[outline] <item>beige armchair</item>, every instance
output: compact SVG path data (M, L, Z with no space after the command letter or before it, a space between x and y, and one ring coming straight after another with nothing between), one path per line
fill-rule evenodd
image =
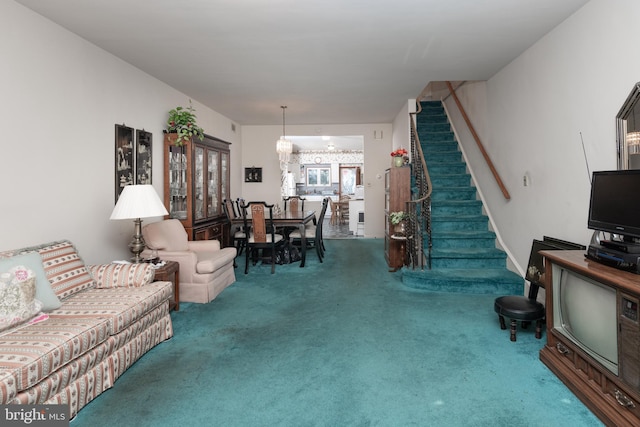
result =
M152 250L156 250L160 259L175 261L180 264L179 274L180 284L180 302L208 303L228 286L235 282L234 261L236 254L236 249L232 247L221 248L218 240L189 241L185 229L177 218L148 224L143 227L142 231L147 247L142 255L146 258L151 257Z

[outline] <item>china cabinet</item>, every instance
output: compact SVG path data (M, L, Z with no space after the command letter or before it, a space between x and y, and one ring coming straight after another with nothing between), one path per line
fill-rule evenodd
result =
M175 144L177 134L167 133L164 137L164 203L169 213L168 218L179 219L184 226L190 240L204 240L215 239L220 241L223 246L228 240L228 228L222 207L223 200L229 197L230 167L230 143L208 135L201 141L197 138L190 140L179 146Z

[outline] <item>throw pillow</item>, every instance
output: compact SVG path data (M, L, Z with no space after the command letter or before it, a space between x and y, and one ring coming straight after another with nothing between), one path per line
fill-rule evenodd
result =
M94 288L95 284L82 259L77 252L73 244L68 241L59 241L37 249L43 261L43 267L55 293L58 297L63 299L85 289Z
M153 281L155 274L155 270L152 265L147 263L133 264L121 264L111 263L113 264L93 265L89 265L88 270L93 277L97 284L97 288L136 287L143 286Z
M42 311L48 312L60 307L61 303L53 290L44 270L41 256L36 252L20 255L16 255L9 258L0 259L0 271L6 271L17 265L21 265L32 271L35 275L35 281L36 293L35 298L43 303Z
M0 332L27 321L33 318L40 312L42 305L35 297L36 291L36 278L34 273L23 266L15 266L7 272L0 273Z

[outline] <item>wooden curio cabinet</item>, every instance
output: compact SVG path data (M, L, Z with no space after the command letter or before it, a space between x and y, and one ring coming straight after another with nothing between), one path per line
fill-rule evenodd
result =
M410 166L404 166L402 167L394 167L387 170L385 174L385 258L390 268L395 271L400 268L405 264L406 254L406 248L404 240L392 239L393 231L389 217L390 212L403 211L406 209L406 202L410 200Z
M164 135L164 202L169 214L168 218L179 219L184 226L190 240L204 240L215 239L220 241L223 246L228 240L228 228L222 207L223 200L229 197L230 167L230 143L211 136L206 135L202 141L197 138L187 141L181 147L174 144L178 135L169 133Z

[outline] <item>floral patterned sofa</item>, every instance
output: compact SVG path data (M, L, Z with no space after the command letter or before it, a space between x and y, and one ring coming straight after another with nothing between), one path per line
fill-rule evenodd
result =
M68 404L71 418L85 405L113 385L123 372L150 349L173 336L172 322L169 313L169 303L172 293L171 282L153 282L154 270L149 264L111 264L86 266L70 241L60 241L29 248L0 252L0 404Z

